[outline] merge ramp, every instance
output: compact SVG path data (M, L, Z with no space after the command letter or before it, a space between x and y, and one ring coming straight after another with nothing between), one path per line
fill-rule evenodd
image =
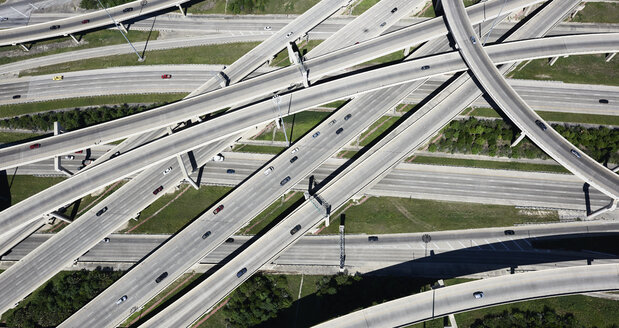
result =
M151 110L94 126L40 140L41 148L30 149L27 144L0 149L0 170L53 157L58 154L71 152L91 147L96 144L109 142L160 128L228 107L233 107L249 100L258 98L272 92L280 90L300 81L297 67L288 67L208 93ZM354 46L345 48L304 62L306 66L311 72L310 79L315 80L321 77L404 48L448 34L441 18L435 18L367 41ZM503 6L501 1L486 2L484 7L474 6L469 8L473 20L478 23L486 19L491 19L500 13L516 9L543 0L513 0Z

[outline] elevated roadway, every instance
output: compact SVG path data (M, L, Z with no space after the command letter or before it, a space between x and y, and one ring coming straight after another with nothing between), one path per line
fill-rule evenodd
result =
M199 96L121 119L42 140L40 148L32 150L25 146L10 147L0 150L0 169L36 161L60 153L66 153L91 146L95 144L107 142L157 129L227 107L232 107L272 92L287 88L292 85L300 84L303 78L299 72L298 67L291 66ZM415 44L447 34L445 26L441 20L437 18L375 38L366 42L303 62L306 68L313 73L309 76L312 81L320 77ZM490 19L501 11L514 10L528 4L538 2L533 0L510 1L503 9L498 1L484 6L473 6L469 8L476 21Z
M496 277L449 286L409 296L351 313L315 326L320 328L335 327L341 328L350 327L399 327L421 322L451 314L482 308L534 299L598 291L610 291L619 289L619 264L604 264L567 268L554 269ZM483 298L475 298L473 294L479 291L483 292Z
M475 33L466 13L462 2L446 0L441 2L452 34L465 61L477 79L492 99L521 130L530 139L550 156L573 173L600 191L615 199L619 199L619 178L617 174L606 168L581 151L546 124L547 129L540 128L539 124L544 124L544 120L532 110L505 80L482 46L481 40Z

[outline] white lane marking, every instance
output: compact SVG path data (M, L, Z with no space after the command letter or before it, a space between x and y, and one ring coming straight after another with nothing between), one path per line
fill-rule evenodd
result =
M514 239L510 238L511 242L515 244L520 250L524 250L517 242L517 240L512 240Z
M446 242L447 244L450 248L450 249L454 250L452 249L456 249L447 241Z
M27 18L29 17L18 10L11 6L10 8L12 9L23 16Z
M458 240L459 244L463 247L461 248L467 248L462 242Z
M530 247L532 247L532 244L526 239L520 239L523 241Z
M493 247L487 239L485 239L483 240L487 243L485 244L489 246L493 249L491 250L496 250L494 246Z
M510 250L510 248L499 239L498 238L494 238L507 250Z
M474 244L478 249L482 249L481 248L475 241L476 240L471 240L472 244Z
M440 250L440 247L434 242L431 243L435 246L436 249Z
M35 4L29 3L29 5L38 10L39 8L34 5Z

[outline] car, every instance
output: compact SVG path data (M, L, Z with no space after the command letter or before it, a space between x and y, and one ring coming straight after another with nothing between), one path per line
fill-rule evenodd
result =
M515 234L514 230L505 230L504 233L506 235L513 235Z
M14 95L13 94L12 99L17 99L21 98L21 95Z
M313 139L314 138L318 137L320 135L320 131L317 132L312 135Z
M358 40L356 43L355 41L355 45L360 43L359 42Z
M72 160L76 157L75 156L71 155L67 155L63 158L70 160Z
M82 24L86 24L90 22L90 20L88 19L84 19L86 20L82 20L81 24L82 22Z
M425 70L430 69L430 66L429 65L425 65L421 67L421 70Z
M575 149L571 149L570 151L573 155L579 159L581 158L581 156L578 151L574 150Z
M270 174L274 169L274 167L272 166L268 168L262 173L266 176Z
M110 238L107 238L107 237L103 239L104 244L105 243L109 243L110 242Z
M158 283L160 282L168 276L168 273L166 272L164 272L156 278L155 282Z
M345 121L349 120L352 116L352 114L349 114L345 116L344 119Z
M484 295L482 291L477 291L473 293L473 295L476 299L480 299L483 298Z
M288 176L287 177L282 180L281 179L280 185L282 186L286 184L286 183L292 179L290 178L292 177Z
M264 30L270 31L272 28L271 26L266 26L265 25Z
M227 169L226 173L230 174L234 174L235 172L235 170L233 169Z
M213 157L213 161L218 162L224 161L225 157L221 154L217 154L217 155Z
M288 38L291 36L292 36L293 32L288 32L286 35L287 39Z
M474 44L475 46L476 42L476 38L473 36L471 36L470 39L473 45Z
M55 81L63 80L64 76L62 75L56 75L58 76L54 76L53 79Z
M120 151L118 151L116 152L110 156L110 160L112 158L114 158L120 155Z
M4 21L8 20L8 17L0 17L0 21Z
M41 144L39 143L35 144L30 145L29 149L30 148L31 149L35 149L40 148Z
M369 241L371 242L378 241L378 236L369 236L368 238L368 242Z
M233 243L234 242L234 238L231 237L229 238L224 242L229 243Z
M296 225L292 230L291 228L290 234L293 235L301 229L301 225Z
M343 127L340 127L336 132L337 136L338 135L343 132L344 128L343 130Z
M540 120L536 120L535 122L538 127L544 131L547 130L547 126L542 122Z
M202 235L202 239L206 239L207 238L211 235L211 231L208 231Z
M247 272L247 268L243 268L237 272L237 278L239 278L244 274Z
M165 175L169 173L173 168L171 167L169 167L163 171L164 176Z
M165 79L169 79L173 76L170 74L164 74L160 76L162 77L160 78Z
M295 156L290 159L290 163L294 163L298 158L298 156Z
M160 186L154 190L153 193L155 195L156 195L163 190L163 186Z
M380 27L384 27L386 24L386 22L384 22L380 24Z
M291 151L291 154L296 154L294 153L298 152L299 148L297 147L295 148Z
M599 99L599 103L603 104L607 104L610 102L606 99Z
M100 216L108 210L108 208L106 207L104 207L100 209L96 214L96 216Z
M60 25L52 25L51 27L50 25L50 30L55 30L60 28Z
M331 126L336 123L336 121L334 118L333 120L329 122L329 126Z
M392 9L391 12L392 14L396 12L397 12L398 8L396 7Z
M74 153L79 154L83 153L83 150L81 150L77 151Z
M116 302L117 306L118 305L127 300L128 299L127 295L122 296L120 299L119 298Z
M133 11L133 8L129 7L131 8L127 8L123 9L124 14L125 13Z
M223 204L221 205L219 205L213 212L213 214L218 214L222 209L223 211L224 206Z

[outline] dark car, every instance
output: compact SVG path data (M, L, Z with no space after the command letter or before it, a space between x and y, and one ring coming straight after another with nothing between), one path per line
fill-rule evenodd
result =
M124 13L133 11L133 8L127 8L123 9L123 11Z
M163 186L159 186L158 188L153 191L153 194L156 195L163 190Z
M292 230L291 228L290 234L293 235L301 229L301 225L296 225Z
M599 103L603 104L607 104L610 102L606 99L599 99Z
M581 157L581 155L576 150L572 149L569 151L576 157L580 159Z
M386 22L384 22L380 24L380 27L384 27L386 24Z
M234 242L234 238L231 237L229 238L224 242L229 243L233 243Z
M160 276L157 277L155 281L157 282L155 283L159 283L160 282L168 276L168 273L167 272L163 272Z
M99 216L106 212L108 208L107 207L103 207L103 208L99 210L96 214L96 216Z
M471 36L470 39L473 45L474 44L475 46L476 42L476 38L473 36Z
M280 185L282 186L286 184L286 183L292 179L290 178L292 177L288 176L287 177L282 180L281 179Z
M247 268L242 268L241 270L237 272L237 278L239 278L244 274L247 272Z
M13 99L17 99L21 98L21 95L15 95L11 98Z
M515 234L514 230L505 230L504 233L506 235L513 235Z
M320 135L320 131L317 132L312 135L313 139L314 138L318 137Z
M336 131L336 135L337 133L338 135L343 132L343 128L342 127L340 128Z
M82 20L81 24L82 22L82 24L86 24L90 22L90 20L88 19L84 19L86 20Z
M345 116L344 119L346 121L351 118L352 114L349 114Z
M202 239L206 239L207 238L211 235L211 231L208 231L202 235Z
M30 149L36 149L40 147L42 145L39 143L31 145L30 144Z
M120 155L120 152L118 151L116 152L110 156L110 159L114 158Z
M294 156L294 157L290 159L290 163L294 163L298 158L298 156Z
M235 170L233 169L227 169L226 173L227 172L229 174L234 174L235 172Z
M396 7L392 9L391 12L392 14L396 12L397 12L398 8Z
M127 295L122 296L120 299L119 298L116 302L117 305L120 304L128 299Z
M109 243L110 242L110 238L107 238L107 237L103 239L104 244L105 243Z
M430 69L430 66L429 65L425 65L421 67L421 70L425 70Z
M378 241L378 236L369 236L368 239L368 241Z
M50 30L55 30L60 28L60 25L52 25L51 27L50 25Z
M217 214L218 213L222 210L223 210L224 206L223 204L219 206L213 211L213 214Z
M542 122L540 120L536 120L535 122L538 127L540 127L543 131L547 130L547 126Z

